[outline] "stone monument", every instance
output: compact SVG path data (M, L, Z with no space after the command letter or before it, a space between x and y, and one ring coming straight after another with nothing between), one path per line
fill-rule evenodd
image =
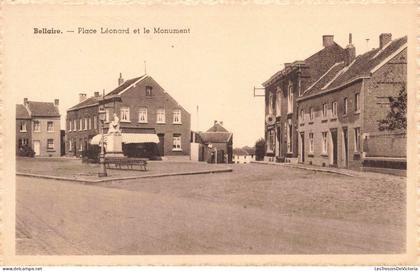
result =
M114 112L113 117L114 117L113 121L109 123L109 126L107 136L107 140L106 157L124 157L122 149L122 134L120 128L120 121L117 115Z

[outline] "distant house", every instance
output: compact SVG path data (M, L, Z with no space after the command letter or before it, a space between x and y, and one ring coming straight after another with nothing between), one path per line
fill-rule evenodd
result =
M124 81L120 73L117 87L103 97L96 91L93 97L88 98L85 93L79 94L79 103L67 110L66 123L66 152L79 157L90 144L92 139L100 133L100 125L98 113L100 100L110 101L105 103L106 116L105 125L105 133L107 132L108 124L112 120L114 112L118 117L123 135L123 146L131 145L126 150L130 151L130 155L142 155L149 156L151 151L160 156L190 155L190 114L165 90L149 75L144 75ZM148 145L154 144L153 149ZM118 97L117 101L112 99Z
M256 160L255 157L255 151L251 150L247 150L243 148L236 148L234 149L233 150L233 163L240 164L246 164Z
M233 159L233 134L223 127L223 122L219 122L215 121L213 126L205 132L198 133L199 137L198 141L200 142L199 155L199 161L215 162L216 152L217 154L217 163L232 163Z
M54 100L54 102L42 102L30 101L25 97L23 104L16 104L16 148L17 152L23 146L29 146L35 151L35 156L44 157L56 157L61 155L60 120L60 115L58 107L59 103L58 99Z

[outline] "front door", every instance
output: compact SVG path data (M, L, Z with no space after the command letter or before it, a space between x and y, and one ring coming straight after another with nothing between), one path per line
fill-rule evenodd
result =
M39 140L35 140L33 141L34 153L35 151L35 156L39 156L40 154L40 142Z
M158 148L159 154L160 156L164 156L164 134L157 134L159 139Z
M333 158L332 160L332 164L333 166L337 166L337 158L338 154L337 147L337 130L331 130L332 148L333 146L332 153Z
M304 163L305 161L305 144L304 135L303 131L300 135L301 139L301 162Z
M343 133L344 153L345 167L348 168L348 132L347 128L343 128Z

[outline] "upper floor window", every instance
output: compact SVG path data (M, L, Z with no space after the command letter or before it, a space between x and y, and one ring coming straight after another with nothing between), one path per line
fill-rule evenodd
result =
M173 123L177 124L181 124L181 110L177 109L178 110L174 110L173 113Z
M173 137L173 150L177 151L182 150L181 145L181 135L179 134L174 134Z
M288 113L293 113L293 84L291 83L289 83L288 90Z
M326 132L322 132L322 152L323 154L327 154L327 146L328 142L327 141L327 137L328 133Z
M282 96L282 92L280 88L278 86L276 96L276 116L281 116L281 108Z
M337 117L337 102L333 102L332 105L332 117Z
M72 122L70 119L68 122L69 132L72 131Z
M88 128L89 123L88 122L88 118L85 118L84 121L84 130L87 130Z
M53 132L54 130L54 123L52 121L48 121L47 124L47 131L49 132Z
M274 96L272 92L269 92L268 108L268 114L271 114L269 115L273 114L273 110Z
M20 132L27 132L26 122L24 121L20 123Z
M123 122L129 122L130 120L130 116L129 107L122 107L120 110L120 120Z
M356 93L355 96L355 112L360 112L360 93Z
M76 118L73 122L73 131L77 131L77 123Z
M81 117L79 120L79 130L80 132L83 128L83 120Z
M146 86L145 91L146 96L152 96L152 87L150 86Z
M95 116L97 115L93 116L93 128L96 129L97 129L97 116Z
M301 109L300 112L300 118L301 122L304 122L304 109Z
M139 109L139 114L138 118L140 123L146 123L148 122L147 109L146 107L143 107Z
M156 122L159 123L165 123L165 109L158 109L157 112L157 117Z
M110 120L110 109L105 109L105 122L109 122Z
M34 127L33 125L34 129L33 127L34 132L40 132L41 128L40 123L39 121L34 121Z
M325 118L327 117L328 107L326 103L324 103L322 109L322 117Z
M310 107L310 111L309 109L310 113L310 119L311 121L314 120L314 111L313 107Z
M92 118L88 118L88 129L91 130L92 128Z
M345 115L347 115L348 109L348 99L346 98L344 98L343 113Z

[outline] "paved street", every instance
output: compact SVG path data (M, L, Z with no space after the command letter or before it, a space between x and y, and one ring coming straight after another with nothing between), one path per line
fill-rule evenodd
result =
M245 165L232 165L233 173L167 177L114 182L105 184L86 185L77 183L24 177L17 177L17 254L276 254L371 253L397 253L405 251L405 178L369 173L363 179L277 166L249 164Z

